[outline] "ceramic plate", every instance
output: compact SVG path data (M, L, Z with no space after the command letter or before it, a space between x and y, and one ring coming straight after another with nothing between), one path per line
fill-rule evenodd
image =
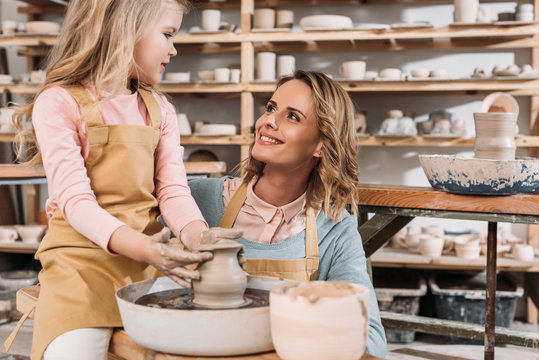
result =
M482 23L453 23L449 24L449 27L485 27L492 26L496 23L492 22L486 22Z
M433 25L429 23L393 23L395 24L391 24L391 29L396 29L394 30L401 29L416 29L433 28Z
M532 25L538 23L535 21L497 21L493 23L493 24L497 26L515 26Z
M355 29L360 30L385 30L390 29L391 26L388 24L364 23L366 24L360 24L355 27Z
M406 78L409 81L419 81L417 82L426 81L449 81L453 80L449 77L412 77L410 76Z
M319 27L302 27L302 30L305 31L338 31L355 30L354 28L350 27L327 27L321 26Z

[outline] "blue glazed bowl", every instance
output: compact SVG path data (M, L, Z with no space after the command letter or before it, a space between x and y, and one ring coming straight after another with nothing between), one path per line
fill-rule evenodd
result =
M511 160L493 160L457 157L453 155L419 155L419 159L424 172L433 188L451 193L477 195L508 195L533 192L539 189L539 159L532 158Z

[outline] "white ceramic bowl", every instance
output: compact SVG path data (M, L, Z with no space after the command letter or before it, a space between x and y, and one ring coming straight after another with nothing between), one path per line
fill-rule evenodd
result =
M60 25L57 23L49 21L30 21L26 23L26 31L29 33L37 33L41 34L58 33L60 29Z
M212 70L203 70L198 72L198 76L201 81L211 81L215 79L215 72Z
M519 113L519 106L517 101L512 95L502 92L494 92L485 97L481 105L481 112L488 112L491 107L497 107L504 112L515 113Z
M165 80L169 81L184 82L189 82L190 80L190 72L169 72L165 73Z
M352 27L352 20L350 17L338 15L314 15L310 16L306 16L301 19L299 24L302 29L309 28L339 29L344 29Z
M17 231L21 238L22 242L33 243L40 242L43 236L47 226L43 225L17 225L15 227Z
M16 270L12 271L8 271L0 272L0 287L3 287L7 289L16 290L20 289L24 287L33 285L37 283L38 279L38 272L31 270Z
M533 192L539 189L539 159L496 160L469 158L458 157L451 155L419 155L419 161L432 187L436 189L452 193L476 195L507 195Z

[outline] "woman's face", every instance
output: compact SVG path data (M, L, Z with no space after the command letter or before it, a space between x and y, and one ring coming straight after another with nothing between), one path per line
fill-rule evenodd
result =
M177 54L173 41L173 37L178 31L182 21L183 11L179 4L173 1L164 0L161 5L161 9L157 18L146 30L135 46L134 55L134 59L139 68L137 73L131 75L144 82L152 85L158 82L167 65L169 64L171 58Z
M256 121L256 130L255 143L252 150L252 155L256 160L266 163L266 168L273 166L279 166L291 170L303 170L310 172L318 160L322 146L314 107L314 103L310 87L302 81L294 79L283 84L277 89L267 104L265 113Z

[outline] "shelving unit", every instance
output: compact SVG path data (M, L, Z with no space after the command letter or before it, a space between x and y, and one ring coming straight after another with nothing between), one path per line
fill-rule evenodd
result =
M437 28L397 30L373 30L262 32L251 30L251 21L255 7L286 7L328 5L334 6L402 3L417 4L426 3L451 4L451 0L246 0L228 0L221 2L198 2L201 8L239 9L241 17L241 32L206 34L179 34L174 37L175 43L182 53L201 54L239 53L241 62L241 80L239 84L205 84L199 83L177 84L160 84L156 87L161 91L179 97L199 96L208 97L239 98L241 109L241 131L239 135L207 137L195 136L181 136L181 143L185 145L228 145L241 147L241 158L248 156L248 149L253 140L252 129L255 119L254 98L267 96L273 92L276 83L260 83L254 79L255 55L259 51L288 52L374 51L445 50L466 50L476 48L491 50L510 49L529 49L531 53L531 65L539 70L539 24L511 26L448 26ZM527 96L531 98L530 115L530 133L516 137L517 146L529 148L531 156L537 156L539 145L539 79L498 78L487 80L460 79L444 81L341 81L342 86L352 94L398 95L405 93L439 95L487 94L496 91L503 91L516 96ZM391 136L368 135L357 137L358 146L367 147L381 146L386 147L472 147L474 139L469 137ZM46 56L48 47L57 40L53 35L18 36L0 37L0 46L15 46L20 48L18 52L30 59L36 56ZM56 1L40 0L25 0L29 5L18 9L22 13L26 13L30 19L37 19L43 13L62 12L65 8ZM0 85L0 90L25 95L32 95L37 91L38 85L16 84L12 85ZM529 242L539 247L537 226L530 226L528 232ZM12 141L13 137L8 134L0 134L0 141ZM539 0L534 0L536 19L539 19ZM481 1L490 3L503 1ZM35 66L30 60L29 66Z

